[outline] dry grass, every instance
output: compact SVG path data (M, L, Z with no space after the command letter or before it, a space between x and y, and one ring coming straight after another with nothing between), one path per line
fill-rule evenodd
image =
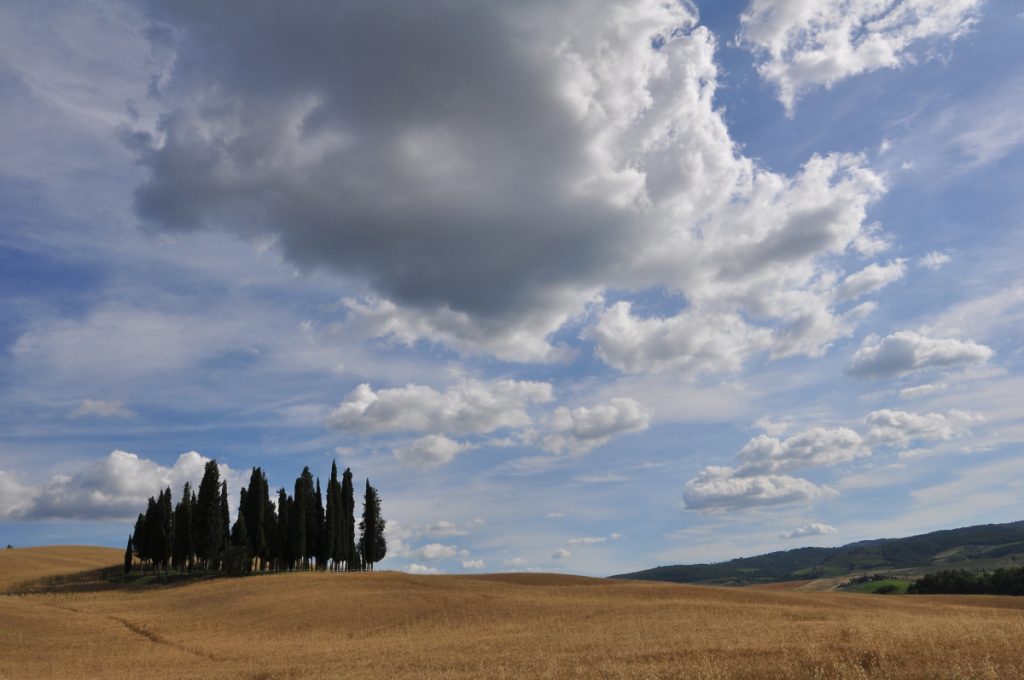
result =
M56 587L57 592L0 595L0 677L238 677L261 678L349 677L428 678L526 677L725 678L1024 678L1024 598L883 596L713 588L542 575L430 576L379 574L288 574L204 581L176 587L100 590ZM23 582L34 574L9 572L11 558L0 554L1 583ZM53 576L60 569L46 560L66 560L61 550L35 556Z

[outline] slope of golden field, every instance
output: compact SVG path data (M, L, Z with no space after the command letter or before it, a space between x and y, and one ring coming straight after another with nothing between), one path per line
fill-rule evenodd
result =
M789 678L1024 678L1024 598L887 596L763 591L525 574L470 576L414 576L387 572L372 574L286 574L207 580L183 585L89 590L65 583L0 596L0 678L92 677L405 678L557 677L694 678L766 677Z
M87 546L49 546L33 548L0 549L0 593L17 589L28 583L50 578L65 576L116 565L122 563L124 552L115 549Z

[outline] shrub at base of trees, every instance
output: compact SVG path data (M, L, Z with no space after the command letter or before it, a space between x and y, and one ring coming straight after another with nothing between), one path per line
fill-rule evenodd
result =
M908 593L915 594L981 594L1004 595L1024 595L1024 567L1019 568L1001 568L991 572L973 572L965 570L950 570L937 572L923 576L909 587Z
M173 508L170 488L149 499L146 511L140 514L127 544L124 565L125 575L137 567L167 574L171 568L181 573L218 573L240 575L255 572L299 570L362 571L386 557L385 521L381 514L379 494L367 479L359 539L356 540L352 472L347 468L339 482L337 464L333 464L326 490L326 508L319 478L315 480L307 466L295 481L292 495L279 488L276 503L271 500L266 476L258 466L252 469L248 486L241 489L238 514L233 528L230 524L227 485L221 480L216 460L207 462L197 493L186 482L179 502Z

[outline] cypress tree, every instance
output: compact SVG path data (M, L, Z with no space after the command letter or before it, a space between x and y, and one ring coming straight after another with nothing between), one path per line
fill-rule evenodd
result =
M325 568L329 557L329 545L327 541L327 534L325 518L325 514L320 483L317 477L314 498L314 517L316 528L315 550L316 566L317 570L321 570Z
M307 539L307 510L311 502L311 491L307 491L305 476L309 473L306 467L302 476L296 479L294 487L294 496L289 499L289 537L292 560L300 566L308 566Z
M358 552L355 537L354 502L354 490L351 469L345 468L341 489L341 537L340 535L342 557L348 570L358 570Z
M133 548L136 555L143 564L147 556L147 551L145 546L147 545L146 528L145 515L140 513L135 525L133 535Z
M280 563L279 568L284 569L290 568L293 562L294 558L292 550L291 527L291 500L286 493L285 488L280 488L278 494L278 537L280 556Z
M386 557L386 541L384 535L386 522L381 514L379 494L367 479L364 499L364 507L362 520L360 524L361 535L360 542L363 563L373 570L373 564Z
M166 573L168 569L173 549L173 514L170 489L168 486L160 495L158 503L158 524L159 528L158 549L160 565Z
M240 507L240 514L245 514L245 522L248 532L248 543L253 556L259 558L262 562L266 560L267 552L266 506L268 502L268 491L266 479L259 467L253 467L251 474L248 489L244 490Z
M231 533L231 545L236 547L249 548L249 533L247 528L244 514L240 512Z
M140 546L143 559L155 568L159 560L160 532L159 510L157 501L152 496L148 498L144 522L145 529L144 536L144 544Z
M333 564L333 569L337 570L342 559L341 544L341 514L340 501L341 491L338 479L336 462L332 462L331 476L327 488L327 493L325 519L325 542L327 557Z
M221 550L226 549L230 543L230 521L229 502L226 481L221 483L220 502L220 512L222 532L222 541Z
M130 535L128 539L124 559L124 573L128 574L131 570L133 562L133 545L132 536Z
M194 495L191 490L190 484L186 482L183 488L182 498L176 506L174 513L174 537L172 555L172 565L183 573L186 567L191 567L192 558L195 552L192 533L193 527L193 503Z
M208 570L219 553L224 540L220 493L221 489L219 470L215 460L210 460L206 465L193 512L195 523L194 537L196 550Z
M264 508L264 518L263 523L265 538L265 559L262 566L265 571L275 564L279 565L281 553L280 531L276 509L269 497L269 489L265 476L262 481L263 493L267 498Z

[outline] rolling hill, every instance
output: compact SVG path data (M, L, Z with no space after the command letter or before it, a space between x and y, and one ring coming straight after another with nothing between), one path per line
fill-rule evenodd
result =
M801 678L936 677L1024 678L1024 648L1019 644L1024 598L981 596L920 596L893 598L829 592L808 593L607 580L556 574L508 574L416 576L395 572L337 574L307 572L196 580L174 584L123 585L115 577L121 557L118 550L54 547L0 551L0 678L249 678L255 680L340 677L434 679L447 678Z
M686 583L725 585L741 585L833 577L866 572L884 572L896 570L915 570L924 571L954 568L971 568L988 569L1009 564L1024 564L1024 521L1010 523L981 525L933 532L904 538L868 540L830 548L808 547L731 560L719 563L663 566L631 573L615 575L610 578Z

